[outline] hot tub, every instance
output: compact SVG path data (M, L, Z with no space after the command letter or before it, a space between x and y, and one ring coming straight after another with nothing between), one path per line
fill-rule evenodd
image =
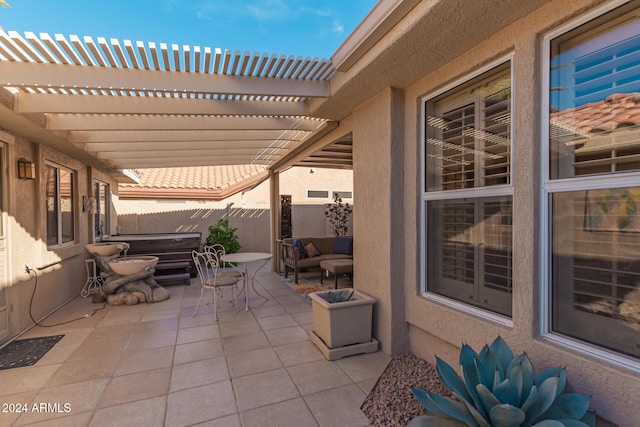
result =
M190 277L195 277L197 272L193 263L191 252L194 250L201 251L201 245L202 233L198 232L190 232L186 233L158 233L136 234L122 234L110 236L106 236L102 238L102 242L126 242L130 245L127 255L136 256L134 255L155 256L159 257L159 262L156 268L158 275L162 270L163 264L166 265L188 261Z

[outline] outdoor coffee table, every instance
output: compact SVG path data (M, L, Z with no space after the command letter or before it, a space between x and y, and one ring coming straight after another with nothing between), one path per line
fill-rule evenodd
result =
M265 300L269 299L258 292L255 287L255 277L258 271L272 258L272 254L259 252L239 252L237 253L229 253L221 256L220 260L225 262L234 263L240 265L244 264L244 277L248 277L247 264L262 261L263 263L255 270L250 278L250 286L257 295ZM245 311L248 311L249 307L249 301L248 288L249 284L245 283L243 290L245 298ZM234 268L238 269L239 268L234 265Z
M323 277L325 272L330 272L334 275L335 279L335 290L338 286L338 276L342 274L349 274L352 278L353 266L353 259L333 259L331 260L324 260L320 262L320 267L323 271L321 275L321 284L323 281Z

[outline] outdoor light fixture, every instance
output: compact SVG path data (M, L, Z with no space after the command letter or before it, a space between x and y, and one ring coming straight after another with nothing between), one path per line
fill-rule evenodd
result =
M34 180L36 176L36 171L35 164L27 160L23 159L18 159L18 175L19 179Z

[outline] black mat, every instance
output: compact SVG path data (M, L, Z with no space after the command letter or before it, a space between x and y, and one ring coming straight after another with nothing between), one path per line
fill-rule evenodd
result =
M8 369L33 365L49 351L64 335L50 336L17 340L0 349L0 370Z

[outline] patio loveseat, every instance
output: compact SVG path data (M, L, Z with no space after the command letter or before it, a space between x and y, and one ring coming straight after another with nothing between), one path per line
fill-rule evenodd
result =
M315 267L320 267L320 263L325 260L338 259L352 259L353 247L353 241L352 237L340 236L338 237L288 238L283 240L282 245L282 257L284 265L284 278L288 277L289 270L293 271L295 283L299 282L298 281L300 270Z

